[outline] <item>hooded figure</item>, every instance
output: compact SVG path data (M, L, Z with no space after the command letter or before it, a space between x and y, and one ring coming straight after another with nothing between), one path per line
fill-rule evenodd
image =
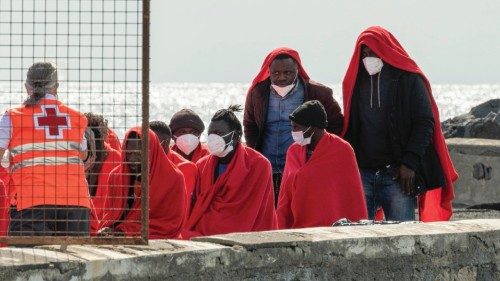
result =
M107 196L105 203L103 218L101 222L101 235L112 235L139 236L141 228L141 213L140 154L137 156L137 151L140 147L140 142L133 143L141 139L141 127L136 127L127 131L122 145L122 163L111 172L109 179ZM155 133L149 129L149 231L150 239L178 238L184 222L186 210L186 194L183 175L171 162L166 156Z
M247 145L263 154L270 162L272 167L275 198L278 198L280 182L285 164L286 151L293 142L291 134L291 126L288 116L299 106L303 103L310 100L318 100L324 107L327 114L328 126L326 130L331 133L339 134L342 129L343 118L339 105L333 98L331 89L319 83L312 81L302 65L300 57L297 51L283 46L274 50L267 55L259 72L253 80L246 97L243 122L245 139Z
M379 180L380 175L385 175L387 181L399 182L404 192L411 197L419 194L420 220L425 221L448 220L452 215L451 202L454 196L452 184L458 177L450 158L441 129L438 110L429 81L418 66L410 57L393 35L382 27L376 26L367 29L361 33L357 40L352 58L343 81L344 124L342 134L351 144L355 150L362 175L368 206L370 208L369 192L366 188L367 180ZM383 206L386 213L391 209Z

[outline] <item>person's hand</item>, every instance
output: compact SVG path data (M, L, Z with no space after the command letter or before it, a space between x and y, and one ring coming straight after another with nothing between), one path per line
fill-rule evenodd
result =
M403 191L403 193L408 194L406 195L411 195L414 182L415 178L415 173L414 171L403 164L399 167L399 170L396 179L398 180Z
M119 236L125 236L122 234L124 233L119 230L109 227L104 227L98 231L97 235L102 237Z
M114 232L112 228L110 227L105 227L101 229L100 229L97 234L99 236L103 237L112 236L113 232Z

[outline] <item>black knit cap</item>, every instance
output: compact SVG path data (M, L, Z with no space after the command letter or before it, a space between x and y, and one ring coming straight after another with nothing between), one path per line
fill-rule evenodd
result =
M328 123L327 119L327 115L324 107L319 101L315 100L311 100L302 104L289 115L290 120L303 126L308 126L324 129L326 128Z
M178 129L183 128L192 128L202 133L205 128L204 124L200 117L193 111L190 109L182 109L173 115L170 121L169 127L173 133Z

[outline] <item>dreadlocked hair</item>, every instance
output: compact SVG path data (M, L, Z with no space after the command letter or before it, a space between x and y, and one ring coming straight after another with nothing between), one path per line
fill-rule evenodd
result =
M237 117L236 118L235 112L241 112L242 110L241 105L231 105L226 109L221 109L216 112L212 118L211 121L217 121L221 120L227 122L231 130L233 130L237 132L238 138L241 138L242 134L242 127L241 123Z
M99 136L96 135L96 138L100 138L105 139L107 136L109 131L108 126L108 121L102 115L93 113L91 112L86 112L88 113L84 113L84 114L88 121L88 127L92 128L94 132L95 131L98 131Z
M48 62L37 62L32 65L28 70L27 74L26 83L28 86L32 88L32 94L22 103L26 106L32 106L36 104L44 97L48 90L56 86L58 82L58 77L57 68L55 64Z
M109 131L108 126L108 121L101 115L89 112L84 114L88 122L88 126L92 131L94 135L96 153L96 157L95 161L97 165L96 165L95 169L100 169L102 164L108 156L108 153L105 147L104 143Z

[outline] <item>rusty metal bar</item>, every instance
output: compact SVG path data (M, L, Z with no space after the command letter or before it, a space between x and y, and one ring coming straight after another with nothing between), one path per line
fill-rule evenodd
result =
M150 0L143 0L142 39L142 137L142 160L141 189L142 187L141 196L141 238L147 243L149 235L149 157L149 140L148 136L149 126L149 83L150 75L149 77L150 66L149 62L150 58Z
M144 245L148 243L149 231L149 139L150 44L150 0L119 1L87 1L81 0L71 4L63 1L47 2L40 5L27 6L21 3L20 8L15 8L12 3L19 4L18 0L10 0L10 5L2 5L3 13L0 24L11 24L10 31L2 31L0 35L12 38L16 36L29 36L33 39L37 36L44 36L43 44L24 44L23 40L14 44L9 40L5 40L0 43L3 52L0 60L5 67L0 70L4 78L1 82L9 82L7 93L24 93L23 86L19 88L12 85L22 85L24 80L25 63L32 60L62 60L60 70L67 71L65 79L66 90L60 88L60 94L78 93L78 109L82 108L94 113L101 113L106 116L123 118L127 127L138 123L139 114L142 114L141 177L141 233L133 233L133 237L113 236L0 236L0 243L11 245L81 245L85 244L108 245ZM135 91L124 91L124 95L133 95L133 102L113 102L113 106L117 105L125 108L123 116L115 115L113 110L106 110L109 105L103 95L121 93L121 85L126 89L134 87ZM15 53L18 47L31 47L29 55ZM102 101L84 98L96 93L102 93L103 97ZM33 12L45 14L44 20L32 17ZM12 94L10 99L5 99L0 104L12 106ZM56 13L55 20L47 20L47 13ZM33 26L33 31L24 31L27 23ZM48 39L60 35L67 40ZM82 88L79 83L87 83L90 89ZM126 121L133 113L136 121ZM111 90L105 90L105 83L110 83ZM74 17L72 21L64 19L64 15ZM71 88L68 83L78 83L77 87ZM65 27L66 31L61 33L58 25ZM73 20L90 18L90 22ZM48 27L45 25L56 25L55 31ZM139 97L141 90L142 104L138 105ZM35 24L40 24L40 28L35 30ZM13 15L20 15L20 19L15 19ZM92 108L96 104L101 111ZM142 48L142 61L139 55ZM109 48L119 49L111 52Z
M71 245L69 244L78 245L88 244L105 245L143 245L147 243L142 237L137 237L133 238L127 237L82 237L60 236L42 236L34 237L32 236L28 237L14 236L9 237L0 237L0 243L4 243L10 245Z

